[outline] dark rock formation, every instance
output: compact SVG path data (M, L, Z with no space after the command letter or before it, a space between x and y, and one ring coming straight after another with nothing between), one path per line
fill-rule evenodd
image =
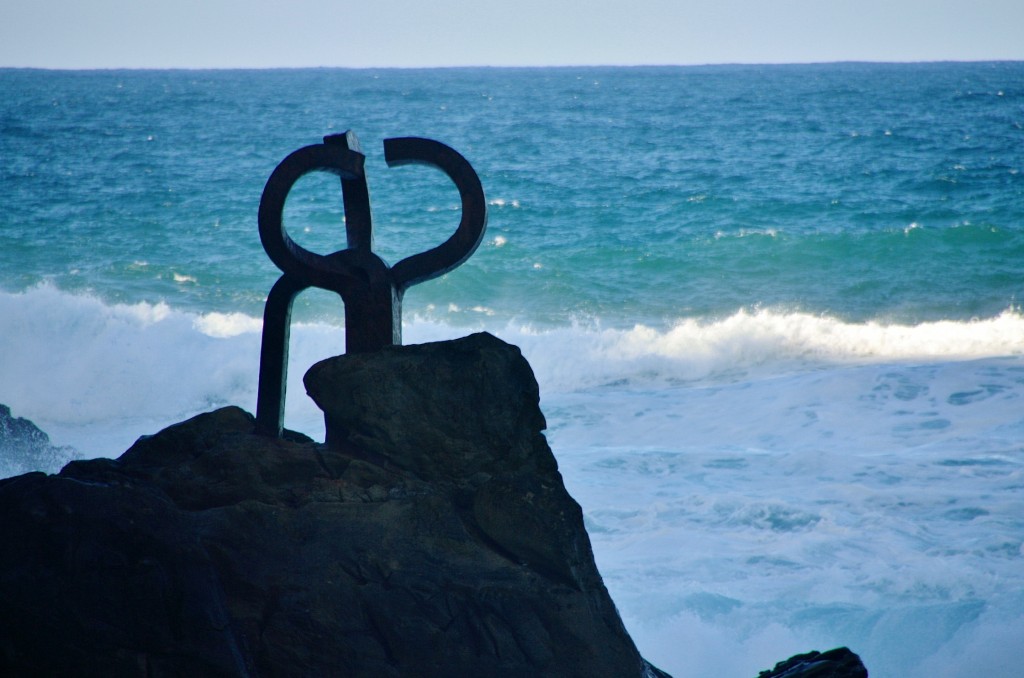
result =
M47 434L41 430L30 420L12 416L9 406L0 404L0 477L12 476L32 471L56 471L68 460L79 456L72 447L52 445Z
M868 672L858 656L847 648L841 647L822 653L815 651L806 654L796 655L785 661L777 663L773 670L760 672L758 678L868 678Z
M307 388L327 414L329 445L255 436L252 416L234 407L207 413L140 440L119 458L71 462L56 476L32 473L0 482L0 675L155 676L663 676L642 660L622 624L596 568L579 507L567 493L544 437L536 381L519 351L486 334L452 342L391 348L372 354L345 356L320 363L307 374Z

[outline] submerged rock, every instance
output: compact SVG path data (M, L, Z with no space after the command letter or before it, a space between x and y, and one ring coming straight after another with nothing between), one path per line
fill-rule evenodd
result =
M0 404L0 477L17 475L32 471L56 471L68 460L79 456L73 448L66 446L53 446L49 436L28 419L13 416L8 406Z
M858 656L847 648L841 647L823 653L815 651L804 654L796 655L785 661L777 663L773 670L760 672L758 678L868 678L867 670Z
M661 676L641 658L624 628L596 568L579 506L567 493L544 435L536 381L519 351L487 334L465 339L334 358L311 368L306 386L327 415L328 444L255 436L253 417L233 406L204 414L140 440L119 458L72 462L54 477L32 472L0 483L0 674L102 676Z

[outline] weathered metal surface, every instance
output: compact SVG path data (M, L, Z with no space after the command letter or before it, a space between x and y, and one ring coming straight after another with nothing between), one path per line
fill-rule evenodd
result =
M372 251L373 235L369 195L364 169L365 157L353 132L324 137L324 143L300 148L286 157L273 171L264 189L259 208L259 233L265 251L283 273L271 290L265 306L257 406L257 430L264 435L280 436L282 430L292 303L299 292L314 286L340 294L345 307L346 353L372 351L388 345L401 344L401 303L406 288L445 274L469 258L481 242L486 224L486 204L482 186L472 166L455 150L437 141L413 137L395 138L384 140L384 157L389 168L413 163L434 167L446 174L460 191L462 218L454 233L441 245L411 256L391 266ZM329 172L340 177L344 210L347 248L325 255L310 252L290 239L283 222L283 211L288 194L301 177L313 171Z

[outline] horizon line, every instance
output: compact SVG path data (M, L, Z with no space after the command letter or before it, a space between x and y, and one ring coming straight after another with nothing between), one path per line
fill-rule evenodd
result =
M843 65L908 65L1024 63L1024 59L923 59L919 60L857 59L764 62L744 61L676 63L645 63L627 64L605 63L571 63L540 65L517 65L513 64L495 65L476 64L456 65L425 65L419 66L397 65L370 65L352 66L330 65L252 66L30 66L0 65L0 70L70 71L75 72L100 71L267 71L310 70L401 70L405 71L426 70L467 70L471 69L518 70L569 69L621 68L625 69L662 68L749 67L774 66L772 67Z

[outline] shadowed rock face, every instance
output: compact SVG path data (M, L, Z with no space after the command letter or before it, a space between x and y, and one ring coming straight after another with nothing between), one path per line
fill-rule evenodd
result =
M842 647L824 652L813 651L805 654L796 655L785 661L777 663L772 670L760 672L758 678L868 678L868 672L858 656L847 648Z
M36 472L0 482L0 674L101 676L640 676L657 674L638 655L597 572L579 507L567 493L544 437L536 381L519 351L487 334L465 339L334 358L314 366L306 376L307 388L328 418L328 445L255 436L253 417L236 407L207 413L140 440L117 460L74 461L53 477Z

